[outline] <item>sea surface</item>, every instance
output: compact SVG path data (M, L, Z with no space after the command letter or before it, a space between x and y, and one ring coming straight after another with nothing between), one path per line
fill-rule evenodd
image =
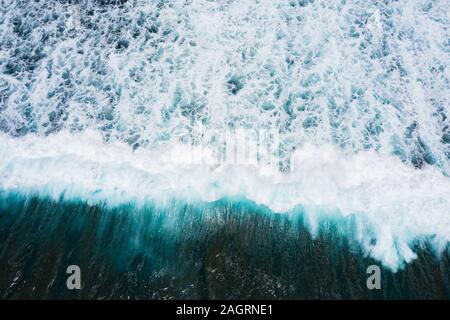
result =
M113 0L0 0L0 297L4 299L111 299L256 299L450 299L450 31L449 0ZM68 265L80 266L82 289L70 291L66 285ZM369 290L367 268L373 264L381 268L381 290Z

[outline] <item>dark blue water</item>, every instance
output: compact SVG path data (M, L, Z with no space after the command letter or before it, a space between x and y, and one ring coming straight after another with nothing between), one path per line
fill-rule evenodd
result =
M0 297L8 299L24 298L29 299L103 299L108 298L129 299L290 299L294 298L309 299L450 299L450 262L448 250L439 258L423 244L417 246L418 258L396 273L384 268L376 261L364 256L358 244L339 235L342 228L351 228L352 221L337 226L335 222L322 222L318 236L314 240L305 226L301 212L292 216L272 214L269 210L247 202L227 200L203 205L184 205L179 203L163 210L152 207L137 209L125 206L112 210L80 203L67 203L9 196L4 196L0 204ZM78 265L81 269L82 290L67 290L66 285L66 269L68 265ZM381 266L381 290L368 290L366 286L366 268L373 263Z

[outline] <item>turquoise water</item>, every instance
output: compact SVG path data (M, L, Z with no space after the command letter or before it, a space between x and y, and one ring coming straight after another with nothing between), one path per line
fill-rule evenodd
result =
M178 202L163 210L150 206L138 210L130 206L123 206L112 210L80 203L58 202L10 195L2 198L0 213L0 262L3 271L0 276L0 290L2 298L66 299L70 298L169 299L280 299L284 298L321 299L421 299L450 299L449 250L438 258L425 243L417 244L418 258L401 270L395 273L381 266L381 290L368 290L366 286L366 267L379 262L364 255L358 242L341 235L339 231L352 226L351 220L337 224L332 221L324 221L316 237L312 237L301 212L291 216L273 214L267 209L248 202L225 200L203 205L184 205ZM66 267L73 264L81 268L82 289L71 291L66 288Z

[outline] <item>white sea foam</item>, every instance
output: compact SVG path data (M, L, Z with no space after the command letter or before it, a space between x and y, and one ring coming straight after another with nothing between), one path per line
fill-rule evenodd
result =
M62 132L44 138L31 135L19 138L0 136L0 186L2 190L51 196L56 199L83 200L93 203L105 202L111 206L132 202L138 205L151 201L163 205L174 198L190 202L217 200L226 197L240 196L266 206L275 212L290 213L298 204L304 208L313 231L320 218L327 215L334 216L337 211L342 219L351 215L356 219L357 236L366 251L394 270L417 257L410 248L414 240L429 238L439 252L450 240L450 179L442 174L437 168L430 166L418 170L391 156L383 156L373 151L364 151L357 153L346 153L331 145L315 146L307 143L297 149L294 155L292 171L284 174L271 168L255 165L226 164L217 166L209 150L180 144L154 150L139 149L134 151L127 144L119 142L104 143L100 135L92 130L81 134Z
M444 172L450 173L449 60L449 0L383 1L351 0L345 1L313 0L163 0L159 1L129 0L123 6L99 5L100 1L49 1L39 2L6 0L0 11L0 130L17 136L31 132L45 134L63 129L77 131L89 128L98 130L105 138L124 141L135 147L151 147L167 140L177 141L200 124L210 130L229 126L279 129L283 144L282 157L289 158L292 149L301 143L334 144L353 152L368 149L395 156L421 167L424 162L436 165Z
M4 0L0 9L0 133L0 189L94 202L106 201L111 206L123 203L155 201L162 205L175 198L191 201L211 201L229 196L242 196L279 212L289 212L299 205L304 207L313 233L317 227L320 217L338 212L341 217L356 216L356 234L368 253L394 269L416 256L411 250L412 241L428 237L439 251L447 245L450 237L450 97L448 0L348 1L314 0L130 0L119 6L89 0L71 1L22 1ZM216 161L223 143L211 132L236 129L276 131L278 153L242 164ZM278 163L277 169L267 163Z

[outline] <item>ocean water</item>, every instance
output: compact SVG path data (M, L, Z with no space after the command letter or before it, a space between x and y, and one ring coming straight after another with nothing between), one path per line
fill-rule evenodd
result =
M0 276L0 286L3 299L279 299L450 299L450 258L447 250L439 259L427 243L415 242L416 259L397 272L381 266L381 290L368 290L366 286L367 267L379 263L363 253L357 239L350 236L356 220L323 220L317 237L312 237L301 211L291 215L276 214L265 208L241 199L227 199L202 205L189 205L175 202L165 209L150 205L141 210L125 205L109 210L102 206L91 206L78 202L58 202L31 197L25 198L19 195L2 195L0 228L2 272ZM81 270L81 290L66 290L66 266L77 264Z
M449 54L450 46L448 0L407 1L231 0L26 1L0 0L0 266L0 296L4 298L263 298L449 298L450 186ZM77 263L87 277L80 292L65 289L65 267ZM366 268L373 263L382 267L382 291L366 289Z

